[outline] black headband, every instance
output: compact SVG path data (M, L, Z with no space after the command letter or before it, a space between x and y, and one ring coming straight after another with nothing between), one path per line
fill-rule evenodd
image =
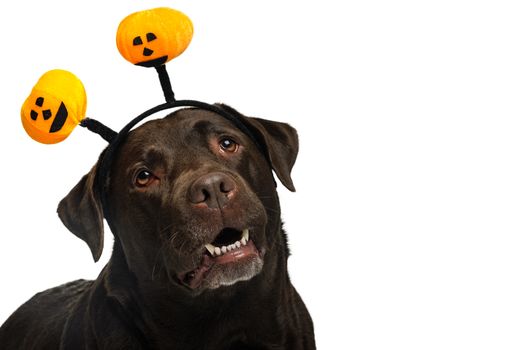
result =
M51 70L41 77L24 103L21 114L24 127L31 137L42 143L56 143L65 139L76 125L80 125L98 134L110 144L102 153L98 163L95 186L101 200L105 216L107 219L107 196L110 173L115 156L133 128L146 118L160 111L182 107L190 107L210 111L224 118L249 137L263 155L272 169L265 141L249 122L235 111L228 108L193 100L176 100L172 88L165 64L183 52L189 44L193 33L192 22L184 13L168 8L158 8L134 13L128 16L120 23L117 33L116 42L121 55L128 61L139 66L156 68L166 102L145 111L133 119L117 133L113 130L95 119L85 118L86 108L86 94L82 82L72 73L61 70ZM145 31L152 40L157 38L161 45L156 51L156 56L151 56L155 51L140 48L143 43L141 38ZM51 126L44 122L51 118L52 110L57 111ZM44 103L51 104L42 113L42 117L38 117Z

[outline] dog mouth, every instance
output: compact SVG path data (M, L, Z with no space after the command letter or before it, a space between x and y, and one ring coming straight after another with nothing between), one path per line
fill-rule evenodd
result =
M239 256L240 254L244 254L244 249L240 249L246 246L250 242L249 237L249 229L245 229L241 232L235 229L227 228L222 230L212 243L205 244L205 248L211 257L220 257L225 256L227 260L233 256ZM227 254L231 252L234 254Z
M233 228L223 228L213 241L204 245L204 250L200 265L194 270L178 274L179 281L184 285L192 289L200 287L205 280L208 288L216 288L222 285L230 285L243 280L247 280L251 278L259 272L262 266L262 254L259 250L250 236L250 232L249 227L241 231Z

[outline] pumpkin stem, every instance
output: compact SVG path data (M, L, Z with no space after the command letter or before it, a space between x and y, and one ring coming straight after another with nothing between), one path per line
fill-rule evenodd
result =
M93 132L98 134L105 140L110 143L112 142L117 135L117 132L116 132L100 122L94 119L88 118L86 118L81 121L80 126L84 127Z
M158 72L159 79L163 90L166 102L174 102L175 100L174 93L172 90L172 88L169 76L166 69L166 67L163 63L163 65L157 66L155 67L157 72Z

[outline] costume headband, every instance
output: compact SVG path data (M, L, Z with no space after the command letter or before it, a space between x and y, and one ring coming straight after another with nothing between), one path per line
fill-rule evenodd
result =
M85 117L87 101L83 83L73 74L64 70L53 70L46 73L40 78L23 104L21 112L22 124L30 137L41 143L52 144L60 142L69 136L73 129L78 125L98 134L109 143L100 162L97 177L98 188L105 208L106 195L105 197L106 184L114 155L126 138L131 129L146 118L157 112L179 107L193 107L211 111L225 118L251 139L269 162L265 145L244 123L241 119L218 106L195 100L176 100L172 88L165 64L185 51L190 43L193 33L192 21L182 12L168 8L156 8L131 14L121 21L117 31L116 42L119 51L124 58L135 65L145 67L154 67L157 71L165 99L164 103L149 109L130 121L121 131L116 132L97 120Z

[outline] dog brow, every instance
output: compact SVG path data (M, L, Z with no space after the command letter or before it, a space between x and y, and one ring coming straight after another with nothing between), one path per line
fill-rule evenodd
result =
M204 120L200 120L193 125L192 129L202 135L213 134L218 135L226 133L241 135L240 131L236 128L227 123L221 123L224 121L219 122L215 122Z
M210 130L213 126L213 123L209 121L205 120L201 120L196 122L195 122L191 129L193 129L201 133L205 133Z
M149 147L145 149L142 157L147 164L164 164L165 162L165 157L164 152L163 152L159 149L153 147Z

